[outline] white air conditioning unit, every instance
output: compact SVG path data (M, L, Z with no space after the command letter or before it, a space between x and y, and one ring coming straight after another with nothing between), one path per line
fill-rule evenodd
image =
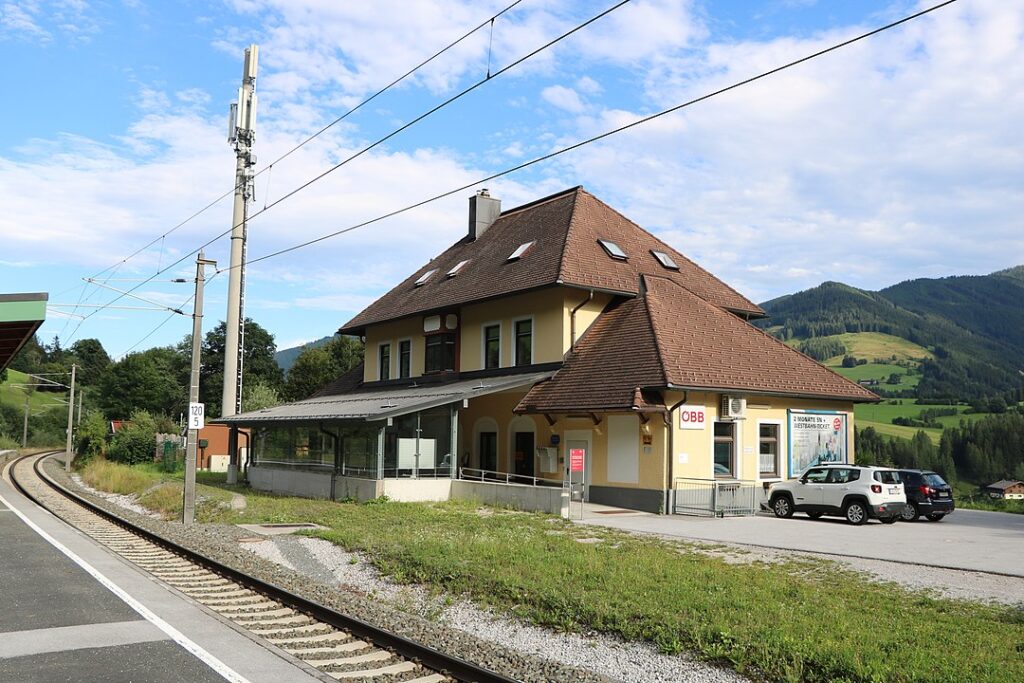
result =
M737 396L723 395L721 403L720 416L721 419L745 419L746 407L746 399Z

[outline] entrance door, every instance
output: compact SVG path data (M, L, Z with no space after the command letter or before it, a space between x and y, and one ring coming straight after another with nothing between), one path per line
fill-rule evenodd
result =
M497 432L479 432L479 458L480 456L479 469L492 472L497 470Z
M571 455L573 450L582 449L584 452L584 485L583 494L584 500L589 500L589 490L592 470L591 455L589 447L589 441L585 440L566 440L566 455L565 474L566 478L571 478L574 484L580 481L580 473L570 473Z
M534 477L535 443L534 432L515 432L514 437L513 464L513 473L529 477Z

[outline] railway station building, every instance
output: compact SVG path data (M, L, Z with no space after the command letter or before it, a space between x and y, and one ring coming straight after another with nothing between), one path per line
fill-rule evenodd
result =
M252 431L248 479L254 487L283 493L339 499L443 500L453 496L558 513L572 494L596 503L641 510L700 514L707 505L748 509L770 482L791 477L819 461L853 461L853 405L878 397L757 328L750 321L766 316L762 308L579 186L506 211L485 189L469 199L469 223L464 236L337 330L365 340L365 362L306 400L224 418L219 421Z
M0 371L5 369L29 339L34 335L45 319L48 293L0 293Z

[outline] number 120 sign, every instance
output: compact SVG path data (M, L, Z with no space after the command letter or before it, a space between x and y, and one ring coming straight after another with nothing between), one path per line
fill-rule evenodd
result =
M188 429L203 429L205 425L205 405L202 403L190 403L188 414L189 418Z
M702 405L683 405L678 408L680 424L680 429L704 430L707 423L706 407Z

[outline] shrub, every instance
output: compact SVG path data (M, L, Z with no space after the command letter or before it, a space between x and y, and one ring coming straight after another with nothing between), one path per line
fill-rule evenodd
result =
M107 450L107 423L103 415L99 411L89 410L83 418L81 423L76 431L76 456L74 462L77 468L82 467L95 457L103 457Z
M153 461L155 450L156 420L146 411L137 411L132 414L130 422L113 435L108 450L108 456L111 460L128 464Z

